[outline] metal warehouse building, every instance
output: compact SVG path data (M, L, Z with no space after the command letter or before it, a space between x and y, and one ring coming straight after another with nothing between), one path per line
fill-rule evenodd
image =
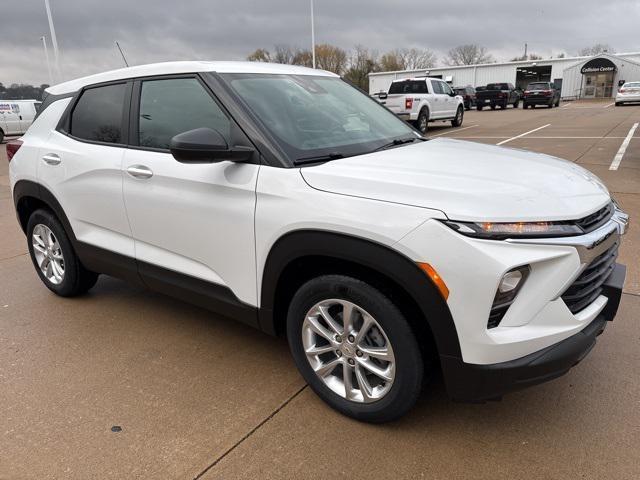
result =
M632 53L609 54L605 53L590 57L579 57L486 64L432 68L424 70L381 72L369 74L369 94L387 92L392 81L396 79L425 76L441 78L455 87L471 86L476 87L496 82L508 82L523 90L532 81L551 81L561 88L561 95L564 99L587 98L605 98L615 96L618 85L625 81L640 80L640 52Z

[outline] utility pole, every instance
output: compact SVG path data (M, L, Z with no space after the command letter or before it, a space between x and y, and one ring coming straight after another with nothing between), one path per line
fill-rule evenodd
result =
M527 52L528 54L528 45L526 42L524 45L524 54L523 59L526 60L528 59Z
M62 77L60 69L59 60L59 53L56 34L53 22L49 0L44 0L45 2L46 11L50 30L51 36L52 45L54 53L55 69L56 71L57 81L60 81Z
M312 66L314 70L316 67L316 59L315 42L315 38L314 15L314 0L310 0L311 16L311 30L312 52Z
M47 66L49 81L50 85L54 84L53 83L53 78L48 50L45 36L42 36L41 38L43 45L46 62Z
M115 43L121 55L126 67L129 67L129 65L121 48L117 40L116 39Z

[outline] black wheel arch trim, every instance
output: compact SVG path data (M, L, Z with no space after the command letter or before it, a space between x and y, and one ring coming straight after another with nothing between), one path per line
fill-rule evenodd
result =
M274 313L278 282L282 274L291 263L303 257L327 257L359 264L383 275L404 289L418 306L432 333L439 355L461 358L461 352L456 328L448 307L431 281L412 260L395 250L371 240L345 234L318 230L298 230L284 235L275 242L267 257L263 271L259 315L259 322L262 330L272 334L276 333L277 322Z

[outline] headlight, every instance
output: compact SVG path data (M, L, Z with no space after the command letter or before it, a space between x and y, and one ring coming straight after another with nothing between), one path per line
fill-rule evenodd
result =
M505 223L495 222L475 222L443 221L446 225L464 235L479 238L490 239L525 238L562 237L566 236L579 235L583 233L582 229L578 226L572 223L564 222L509 222Z

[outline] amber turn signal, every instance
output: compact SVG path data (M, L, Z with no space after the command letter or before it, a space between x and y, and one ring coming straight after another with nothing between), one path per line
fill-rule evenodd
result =
M428 263L424 263L416 262L419 267L432 281L438 289L443 298L447 301L449 294L449 290L444 281L432 266Z

